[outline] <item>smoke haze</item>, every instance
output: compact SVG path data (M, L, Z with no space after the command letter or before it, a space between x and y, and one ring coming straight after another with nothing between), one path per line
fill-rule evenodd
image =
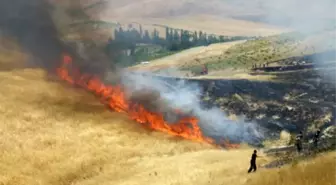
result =
M322 0L318 1L312 0L285 0L281 1L277 0L210 0L206 1L200 0L173 0L168 2L161 0L154 1L138 0L129 0L124 3L120 3L113 0L107 3L106 7L106 12L113 16L119 17L160 18L169 18L177 16L211 15L220 18L234 18L259 22L263 22L275 25L285 26L296 30L305 31L313 31L318 29L334 27L335 25L335 13L336 5L334 0Z
M214 107L209 109L202 106L202 102L200 98L204 90L196 84L190 83L183 80L169 82L169 84L165 81L158 78L154 78L150 75L133 74L123 73L122 82L125 87L129 97L137 96L137 99L143 99L143 105L147 105L147 109L156 112L160 112L164 114L167 121L173 123L178 119L175 114L169 114L169 111L178 109L187 115L196 116L199 120L199 125L206 136L209 136L216 139L228 139L235 142L245 142L251 144L259 143L265 137L262 129L257 124L244 122L243 119L236 121L229 120L220 108ZM144 92L150 90L151 93L144 96L139 97L139 92Z
M90 50L81 51L90 57L82 57L77 51L76 47L71 46L63 41L59 32L59 28L55 24L53 14L54 7L46 0L0 0L0 29L6 36L14 38L20 45L23 49L25 51L34 57L34 66L42 67L52 73L54 73L56 68L60 66L61 58L63 54L68 54L72 56L75 64L79 67L81 71L99 75L104 74L107 67L106 60L103 59L102 51Z
M273 0L259 0L258 4L264 12L264 15L261 20L268 23L278 25L283 25L285 26L301 32L310 32L319 31L323 30L327 28L335 28L335 21L336 5L334 0L323 0L319 1L309 0L285 0L281 1Z
M191 1L172 1L167 4L163 1L156 1L149 4L145 1L129 1L130 6L122 5L122 9L117 10L118 5L110 2L107 10L113 12L117 15L122 15L150 17L163 17L168 19L175 16L184 15L211 14L220 17L231 18L262 22L274 25L280 25L305 34L313 34L320 31L325 31L335 28L335 0L329 0L316 1L312 0L285 0L281 1L275 0L255 0L251 1L245 0L216 0L206 1L195 0ZM197 94L203 93L201 88L191 84L182 81L172 85L174 88L168 88L164 81L147 77L126 74L124 78L124 83L131 94L137 92L147 89L151 89L161 95L156 97L154 102L165 102L166 106L180 109L186 113L191 112L199 118L202 129L208 135L215 137L227 137L232 140L239 141L251 142L264 137L264 132L255 123L246 123L243 121L230 121L227 117L220 109L215 107L210 109L202 108L201 101ZM173 7L176 9L173 14L167 13L172 11ZM204 8L195 8L200 5ZM131 11L136 9L136 13ZM167 110L159 110L164 112ZM173 120L176 118L169 118Z
M7 35L15 38L19 43L23 49L37 58L39 62L36 61L36 64L50 70L55 68L60 59L62 51L65 51L65 47L59 39L58 33L50 15L51 6L46 1L40 0L33 0L29 1L21 0L2 0L0 3L0 30Z
M218 138L226 138L235 141L243 141L251 143L264 137L263 131L255 123L246 123L242 121L232 121L218 108L205 109L202 106L199 94L202 94L202 89L196 85L187 83L183 81L178 81L172 85L168 85L162 80L146 76L123 73L119 79L125 87L130 99L142 102L150 110L160 111L165 114L168 121L173 122L177 119L176 115L170 113L170 109L180 109L186 114L191 114L197 116L200 120L200 125L207 136ZM32 55L39 59L38 65L49 70L55 69L59 64L60 58L64 52L69 53L74 59L74 63L78 66L82 72L88 72L103 75L106 70L106 61L102 52L96 51L88 51L80 48L81 53L85 54L84 58L77 52L62 41L51 16L52 6L43 0L2 0L0 3L0 28L4 33L17 39L23 48ZM232 7L242 14L234 13L230 15L217 10L218 16L235 17L244 19L257 18L258 20L274 24L279 24L303 31L313 32L327 27L334 24L334 20L330 21L334 14L335 1L328 0L316 1L311 0L305 1L301 0L293 1L268 1L264 0L256 1L209 1L208 5L216 4L219 7Z

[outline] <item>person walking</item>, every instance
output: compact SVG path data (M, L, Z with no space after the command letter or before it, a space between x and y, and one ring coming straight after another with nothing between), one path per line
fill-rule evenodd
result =
M320 130L317 130L315 134L314 133L313 144L314 142L314 147L317 148L318 146L319 139L320 135Z
M258 157L257 154L257 150L254 150L254 151L251 157L250 163L250 167L248 171L248 173L252 172L252 169L254 173L257 169L256 162L256 158Z
M297 152L300 153L301 153L302 149L302 144L303 134L301 130L300 132L296 137L296 142Z

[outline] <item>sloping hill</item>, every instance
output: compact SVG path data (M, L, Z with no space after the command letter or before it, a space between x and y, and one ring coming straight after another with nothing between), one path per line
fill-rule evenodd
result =
M249 157L251 149L228 152L219 150L211 146L192 142L160 133L151 131L130 120L121 114L110 112L91 95L79 89L71 88L56 81L46 81L44 71L35 69L16 69L16 70L0 72L1 83L0 98L1 102L0 111L0 133L0 169L4 172L0 176L0 183L10 185L48 184L52 185L71 184L133 184L176 184L180 183L187 184L218 184L236 178L246 172L246 161L240 159ZM229 178L224 180L216 179L224 173L228 173ZM223 161L230 161L223 165ZM0 59L5 55L2 52ZM234 166L234 170L230 169Z
M314 0L296 0L295 2L287 0L281 2L273 0L224 0L210 0L206 1L198 0L173 0L169 1L157 0L127 0L122 2L115 0L102 1L94 0L90 0L90 2L98 2L95 7L108 8L110 15L117 17L128 17L165 18L169 17L191 15L191 16L200 15L213 15L221 17L225 17L238 18L244 20L256 21L260 22L273 21L270 23L280 23L280 20L276 22L275 19L280 19L292 21L293 19L298 20L303 16L322 18L332 18L334 17L332 12L328 12L327 10L331 11L335 2L328 0L324 0L320 1L317 7ZM306 5L304 9L301 9L300 13L296 12L297 8L304 6ZM309 15L309 12L319 13L319 15ZM87 2L89 0L83 0ZM294 15L298 17L294 18Z
M321 185L333 182L334 172L334 153L320 158L306 166L284 168L279 173L275 170L270 172L264 170L260 173L250 176L246 175L251 152L249 148L228 151L220 150L208 145L196 143L149 130L143 127L121 114L108 111L96 98L80 89L75 89L54 80L46 80L44 71L37 69L15 69L8 71L8 68L0 72L0 102L0 170L5 173L0 173L0 183L8 185L63 185L67 184L82 185L108 184L115 185L158 185L197 184L201 185L244 184L254 182L261 185L266 184L274 184L279 175L285 173L287 179L279 184L287 184L294 181L296 185L306 184L302 177L309 175L311 182ZM6 58L6 62L25 62L17 52L8 53L0 52L0 59ZM258 160L258 165L263 165L271 159L266 157ZM308 169L318 169L319 173L306 173ZM262 177L271 173L273 178L266 180ZM291 176L292 171L298 176ZM323 177L324 181L318 181Z
M244 41L238 41L216 44L214 44L207 46L196 47L182 51L176 54L155 60L151 61L150 63L145 65L141 64L136 65L128 68L128 69L133 70L137 70L154 71L162 69L173 68L180 68L189 65L198 65L207 63L206 58L217 57L223 54L230 47L240 43L244 43L246 41L242 40Z
M264 36L277 34L288 31L290 30L281 27L268 25L267 24L250 21L221 17L210 15L204 15L200 14L198 15L192 15L194 16L187 15L170 17L158 18L141 18L137 17L131 18L124 17L116 18L114 16L106 15L102 16L101 19L107 21L116 21L123 25L127 25L131 22L135 22L144 26L144 28L151 30L153 27L164 33L164 29L160 30L161 28L165 28L167 26L178 29L183 29L192 31L196 31L200 30L206 32L210 34L225 35L232 36ZM136 24L133 25L136 26Z
M61 85L57 82L48 82L43 79L44 72L40 70L17 70L10 72L0 72L1 84L0 98L2 102L0 108L1 113L0 138L0 169L4 172L0 176L0 183L8 185L27 185L48 184L53 185L72 184L77 185L112 184L152 185L193 184L205 185L210 184L217 185L230 183L236 185L249 183L262 185L271 184L305 184L303 178L309 178L311 183L321 185L331 183L334 176L334 153L297 167L289 167L279 170L260 170L263 172L250 176L246 176L251 149L244 149L228 151L222 151L209 146L175 138L161 133L149 131L120 114L109 112L90 95L77 89L72 89ZM284 181L273 181L280 178L278 174L282 174L286 177ZM258 165L265 164L269 159L259 159ZM262 177L269 176L273 178L265 179ZM318 180L324 176L323 182Z
M285 31L289 30L279 26L273 26L260 22L235 18L235 16L244 15L260 11L247 5L242 7L234 4L217 0L205 1L194 0L190 1L185 0L181 1L177 1L175 0L167 2L160 0L141 0L139 1L129 0L121 2L119 1L100 1L93 0L81 2L87 6L86 10L91 15L97 19L112 22L117 22L126 26L131 23L143 24L147 29L151 30L150 26L159 29L163 26L169 26L174 28L190 30L201 30L212 34L253 36L258 35L270 35Z
M159 0L127 0L122 2L115 0L111 0L107 1L90 1L93 2L98 2L93 8L102 8L104 7L109 9L109 15L117 17L147 17L145 18L154 17L169 17L173 16L194 15L204 14L211 15L229 15L237 15L241 14L243 9L250 5L253 5L253 3L249 3L239 7L234 3L227 1L228 2L217 0L202 1L200 0L183 0L179 1L175 0L169 1L170 2ZM250 12L258 13L258 9L252 6L249 11L244 13L252 13ZM133 11L137 9L139 11Z

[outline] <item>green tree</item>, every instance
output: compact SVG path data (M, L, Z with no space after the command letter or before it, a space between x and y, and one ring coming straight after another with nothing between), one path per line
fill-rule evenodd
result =
M143 37L143 42L146 43L150 43L151 41L150 34L149 36L149 31L147 30L145 30Z
M152 33L152 42L155 44L159 44L160 40L159 42L160 39L159 38L159 33L155 28Z
M141 39L143 35L143 30L141 25L139 25L139 32Z
M173 36L173 42L175 43L179 43L180 41L180 37L178 32L175 28Z
M165 44L167 49L170 50L171 50L171 48L173 40L173 34L171 30L168 28L170 27L166 27L166 39Z
M184 30L181 30L181 49L186 49L190 47L191 47L190 39L190 35L188 31Z
M171 37L169 30L169 29L167 26L165 30L166 31L165 35L166 33L165 37L167 41L170 41L170 37Z

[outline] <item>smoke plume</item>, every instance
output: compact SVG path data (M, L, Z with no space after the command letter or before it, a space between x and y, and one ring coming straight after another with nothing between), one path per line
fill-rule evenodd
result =
M237 121L233 121L227 118L227 117L221 109L217 107L207 108L203 108L200 96L203 92L201 87L196 84L190 83L184 80L173 81L168 83L164 80L154 77L150 74L142 75L144 74L137 74L123 73L122 80L122 84L126 87L129 98L141 99L144 104L151 111L164 113L166 121L173 123L178 119L177 115L170 112L172 110L180 110L185 115L191 115L196 116L199 120L199 125L206 136L212 137L217 140L226 139L236 142L245 142L251 144L259 143L265 137L264 132L261 127L254 123L248 123L241 120ZM141 92L147 95L139 96L140 92ZM144 93L145 92L151 92L149 93Z
M66 50L64 45L59 39L59 35L50 15L51 7L46 1L40 0L24 1L26 0L15 0L11 1L7 0L2 0L0 3L0 28L2 32L11 37L14 37L24 50L35 56L40 62L35 64L48 69L54 69L60 60L61 53Z
M53 6L44 0L2 0L0 3L0 30L10 37L14 37L24 50L37 59L34 65L44 68L52 72L60 65L61 56L66 53L72 56L74 65L77 66L82 73L99 74L101 77L105 75L106 69L106 60L103 51L94 50L89 51L80 46L79 51L64 42L61 38L61 36L52 16ZM253 141L253 139L261 139L256 125L252 123L235 123L227 119L225 115L218 108L206 109L202 108L199 96L202 92L201 88L196 85L179 81L172 85L168 85L164 81L154 78L154 77L124 73L116 78L115 70L112 75L116 81L123 84L128 95L129 100L140 103L145 106L148 110L163 113L167 122L174 122L180 118L179 116L191 115L198 117L200 121L200 126L207 136L222 139L228 139L239 142L244 141ZM179 110L184 114L177 116L177 115L173 110ZM111 80L110 76L104 79Z
M126 14L147 17L163 17L169 19L170 17L168 13L173 6L180 15L212 14L218 17L226 17L254 21L283 26L310 36L317 33L335 29L335 0L329 0L316 1L312 0L285 0L281 1L275 0L256 0L252 1L242 0L233 0L219 1L221 0L203 1L196 0L192 1L188 1L189 5L198 6L204 5L208 8L199 9L195 8L184 9L188 6L174 4L175 0L169 3L162 8L164 1L157 1L140 8L142 0L137 3L131 2L133 6L128 6L128 14L125 8L120 11L116 10L117 5L112 2L109 7L114 7L110 10L118 15ZM245 141L252 141L257 138L263 138L262 132L258 126L252 123L246 123L239 121L234 123L227 118L219 108L206 109L202 107L198 94L202 93L201 88L182 81L174 83L171 88L162 80L152 78L147 76L124 74L123 81L132 97L138 98L143 102L149 102L151 109L167 112L167 109L162 107L178 108L182 110L186 113L192 113L200 119L202 129L208 135L215 137L227 137L232 140ZM149 89L156 92L155 94L146 93L140 99L139 93ZM313 46L317 49L320 46L313 42L306 42L309 47ZM177 119L169 113L167 116L170 121ZM331 45L336 46L333 40ZM183 4L183 2L179 2L176 4ZM325 59L320 58L321 61ZM323 45L327 44L322 42Z
M73 57L75 65L79 67L81 71L99 74L103 74L106 67L101 52L86 50L86 54L91 57L86 58L82 57L76 52L76 48L66 43L62 40L58 29L55 24L52 16L53 10L53 6L46 0L0 0L0 30L7 36L14 38L27 53L31 54L34 58L34 66L42 67L52 73L60 64L62 54L68 53Z

